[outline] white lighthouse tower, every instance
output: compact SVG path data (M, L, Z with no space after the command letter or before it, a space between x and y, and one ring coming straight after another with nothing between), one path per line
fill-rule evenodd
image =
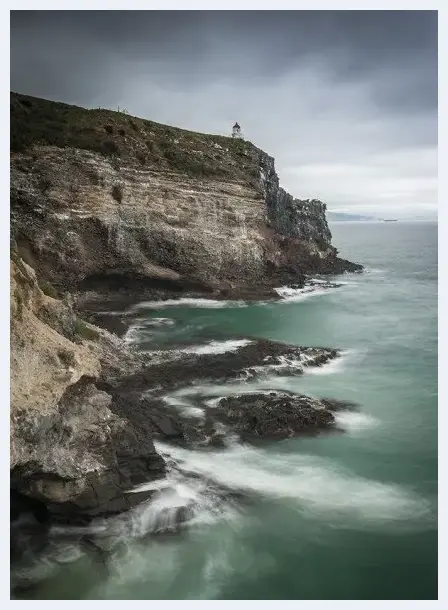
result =
M243 138L240 125L236 122L234 123L232 130L232 138Z

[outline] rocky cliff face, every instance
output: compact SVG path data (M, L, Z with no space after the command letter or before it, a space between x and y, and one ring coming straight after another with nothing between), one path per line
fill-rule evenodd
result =
M314 252L322 258L333 258L336 254L336 250L331 245L332 237L326 219L326 205L319 200L302 200L296 199L279 186L279 179L275 170L274 159L266 154L260 154L261 183L267 210L268 223L277 234L302 241L308 242L310 253Z
M156 454L152 440L140 432L139 428L110 410L111 396L96 386L104 378L111 379L118 370L121 374L138 371L139 363L116 338L81 321L67 304L44 294L38 284L34 271L14 253L11 262L11 444L11 489L25 497L42 502L46 509L62 518L76 514L88 518L96 514L118 512L127 508L140 498L125 493L134 485L152 477L164 476L164 461Z
M165 437L173 427L162 412L155 419L153 406L140 418L141 404L115 391L115 380L136 374L145 363L117 338L80 320L72 308L72 295L80 306L85 295L119 293L156 297L173 291L193 294L273 296L273 287L289 282L299 283L310 273L333 273L360 267L338 258L325 217L325 203L297 200L280 188L273 159L250 143L217 136L192 133L109 111L84 109L14 94L11 95L11 486L20 496L43 502L47 510L62 516L86 516L123 510L142 498L125 493L132 486L164 475L164 462L154 449L152 434L163 428ZM201 369L209 371L210 363L193 361L186 367L191 375ZM268 357L271 345L252 351L251 358ZM163 372L153 369L144 380L147 389L155 373L160 378Z
M11 230L22 256L57 286L71 292L126 290L190 290L228 293L249 286L270 286L287 281L300 282L306 273L341 271L355 267L337 258L325 217L325 205L319 201L299 201L281 189L272 158L248 142L186 132L106 111L90 111L15 95L12 101L13 141L14 150L11 160Z

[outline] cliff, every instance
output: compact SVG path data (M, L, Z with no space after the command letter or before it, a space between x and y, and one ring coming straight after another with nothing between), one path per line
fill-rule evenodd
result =
M41 502L46 511L71 520L122 511L142 499L142 495L125 493L139 483L164 476L165 464L154 448L152 435L175 436L187 443L192 427L153 403L141 402L140 374L146 389L165 375L193 383L199 369L210 373L211 359L200 362L192 358L171 375L165 366L152 368L118 338L83 321L78 315L86 298L122 295L161 297L168 293L211 294L217 298L275 296L274 287L289 282L300 283L310 273L336 273L361 267L338 258L325 217L326 205L317 200L298 201L280 187L272 158L249 142L218 136L194 133L105 110L88 110L11 93L11 489L21 498ZM275 349L281 355L287 347L263 343L238 354L239 364L215 357L216 377L229 376L228 366L242 374L251 363L262 364ZM140 389L130 391L127 383L123 396L116 388L125 377Z
M249 142L218 136L194 133L106 110L88 110L20 95L11 94L11 231L19 252L38 272L61 290L81 295L88 291L104 294L119 290L155 294L166 291L214 292L217 296L254 289L259 292L289 281L300 283L307 273L329 273L355 269L356 265L338 259L325 218L326 205L316 200L299 201L280 188L272 158Z
M41 290L33 270L13 252L11 263L11 410L10 435L11 489L44 504L47 510L62 517L75 514L91 517L96 514L124 510L140 498L124 493L131 487L152 477L163 476L164 462L156 453L151 439L141 433L138 427L110 410L111 396L96 386L102 379L139 370L140 363L118 339L78 318L67 304L46 294Z

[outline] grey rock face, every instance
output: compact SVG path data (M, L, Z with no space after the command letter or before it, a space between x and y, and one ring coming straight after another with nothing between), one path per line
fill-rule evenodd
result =
M335 264L344 267L331 244L331 234L325 219L325 204L315 200L303 201L295 199L279 187L273 159L258 151L260 185L229 181L224 182L215 178L203 180L178 173L145 168L85 150L40 146L29 152L13 154L11 166L11 229L21 254L39 273L54 283L60 290L81 293L91 290L110 292L146 288L185 291L213 292L246 286L272 285L285 280L300 282L306 272L331 271Z
M261 182L266 204L269 224L280 235L310 242L310 248L314 247L321 252L335 253L335 249L331 245L332 236L325 217L326 209L326 204L317 199L309 200L302 200L296 199L279 186L279 179L276 173L273 158L262 153L260 160L261 176Z
M141 427L109 409L112 396L98 388L100 377L109 379L138 371L141 365L140 359L125 348L122 341L104 331L79 322L73 311L62 301L45 296L39 287L33 270L15 255L11 265L11 368L10 445L11 489L31 502L40 503L50 512L63 519L83 518L123 511L132 506L141 496L126 492L135 485L164 475L164 461L156 452L150 436L146 435ZM85 340L78 334L80 330L95 340Z

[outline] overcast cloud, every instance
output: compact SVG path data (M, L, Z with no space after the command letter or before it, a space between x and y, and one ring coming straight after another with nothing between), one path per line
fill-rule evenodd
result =
M11 90L90 107L126 108L131 114L197 131L228 134L235 119L242 125L245 137L274 156L281 184L297 198L320 197L334 210L392 217L435 217L437 206L437 13L433 11L129 11L11 11Z

